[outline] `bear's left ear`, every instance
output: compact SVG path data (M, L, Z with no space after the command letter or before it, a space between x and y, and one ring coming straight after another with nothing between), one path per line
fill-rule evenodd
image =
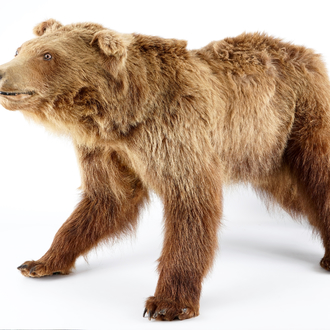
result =
M106 58L105 63L108 69L113 76L117 77L120 70L124 67L127 56L127 48L131 41L131 36L118 33L109 29L105 29L100 31L95 34L91 42L91 45L97 44L101 52Z
M49 19L49 20L43 22L39 24L33 29L33 33L37 36L41 36L47 32L55 31L56 30L63 26L62 24L57 21L53 19Z

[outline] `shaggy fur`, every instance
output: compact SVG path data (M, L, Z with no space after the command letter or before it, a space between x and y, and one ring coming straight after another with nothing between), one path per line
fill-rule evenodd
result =
M330 271L330 86L325 67L319 56L309 49L293 45L263 34L243 34L237 37L213 42L201 49L188 51L185 41L133 34L121 34L96 24L88 23L63 26L54 20L49 20L38 25L33 31L38 37L25 43L19 48L16 58L0 67L0 102L8 110L20 110L24 115L73 140L81 170L83 197L77 208L57 233L49 251L39 260L26 262L19 268L24 276L39 277L56 273L68 274L73 267L77 257L85 254L102 241L121 237L135 229L140 211L148 200L148 191L157 192L164 204L165 230L164 244L158 269L160 275L155 294L146 301L146 311L150 318L161 320L185 319L198 315L202 280L211 268L217 246L217 235L222 209L222 185L239 182L250 183L261 195L278 204L293 216L305 216L322 238L326 253L320 264L324 268Z

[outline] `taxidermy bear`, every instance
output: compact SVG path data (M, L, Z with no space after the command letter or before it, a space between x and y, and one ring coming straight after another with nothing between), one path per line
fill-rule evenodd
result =
M141 210L148 200L148 191L154 191L164 203L165 230L164 244L158 267L159 279L154 296L147 298L144 314L156 320L188 319L199 314L199 301L203 279L210 269L217 249L217 232L221 219L223 185L241 182L250 184L267 200L278 204L294 217L306 217L323 241L325 253L320 266L330 271L330 86L325 67L319 56L309 49L293 45L263 34L246 34L214 42L198 50L186 50L186 41L134 34L122 34L92 23L81 23L64 26L52 19L35 26L34 32L38 37L23 44L12 61L0 66L0 102L7 110L19 110L27 117L58 133L70 136L75 147L81 171L83 196L76 209L59 230L50 248L43 257L36 261L27 261L18 268L22 274L31 278L57 274L67 274L73 269L76 259L104 241L120 237L134 231Z

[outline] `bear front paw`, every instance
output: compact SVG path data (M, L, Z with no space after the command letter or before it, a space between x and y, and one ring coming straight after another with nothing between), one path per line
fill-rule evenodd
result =
M69 274L69 271L59 270L52 268L54 267L47 266L47 264L42 262L36 261L27 261L17 268L17 269L21 271L21 274L27 277L39 277L55 275L60 274L62 275Z
M153 297L149 297L146 302L146 306L144 312L143 317L148 316L149 320L153 319L163 321L171 321L176 319L181 320L188 319L199 315L198 307L189 306L186 304L169 299Z

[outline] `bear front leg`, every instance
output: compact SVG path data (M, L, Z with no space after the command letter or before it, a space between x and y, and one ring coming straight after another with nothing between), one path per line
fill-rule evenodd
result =
M102 240L110 236L113 230L111 225L116 219L112 219L111 210L116 209L116 203L110 199L93 200L87 197L84 197L68 220L64 223L55 236L54 240L50 248L43 257L36 261L29 261L25 262L18 268L24 276L31 277L39 277L56 274L68 274L73 267L76 259L81 255L85 254Z
M208 178L204 176L194 178L195 187L184 186L188 181L178 184L168 184L175 189L167 192L164 199L165 219L165 234L163 250L159 262L158 270L160 275L154 296L147 298L144 314L150 319L162 320L187 319L199 315L199 303L203 279L211 267L217 246L217 231L221 214L221 187L219 181L214 178Z
M64 223L55 236L54 240L50 248L44 256L36 261L29 261L25 262L18 268L24 276L31 277L39 277L57 274L69 274L71 269L74 267L75 261L79 256L84 255L102 241L115 238L128 233L135 228L140 208L145 201L146 196L142 191L134 196L135 198L128 199L126 205L114 199L99 198L98 200L94 200L88 197L84 197L68 220Z
M79 256L84 255L102 241L117 238L134 230L137 224L139 212L148 198L148 194L141 182L130 169L124 165L115 152L105 152L99 149L91 150L80 147L77 151L81 167L84 195L74 212L58 231L50 248L44 256L38 260L25 262L18 268L25 277L39 277L56 274L68 274L74 266L76 260Z

